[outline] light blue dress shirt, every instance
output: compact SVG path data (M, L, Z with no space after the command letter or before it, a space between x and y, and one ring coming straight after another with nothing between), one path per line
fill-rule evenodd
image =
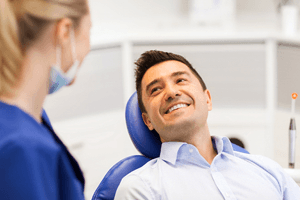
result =
M265 200L300 200L300 189L293 179L285 173L279 164L265 157L256 155L246 154L234 151L228 138L224 137L213 137L214 146L218 153L210 165L199 153L196 147L192 145L180 142L168 142L162 144L161 153L160 157L152 160L147 163L142 167L132 172L123 178L117 190L115 200L133 200L137 199L166 200L200 200Z

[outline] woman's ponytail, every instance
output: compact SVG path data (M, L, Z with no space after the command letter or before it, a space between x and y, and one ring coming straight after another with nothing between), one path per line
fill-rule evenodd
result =
M0 0L0 95L5 95L10 94L14 91L13 88L16 83L21 71L20 68L23 58L21 46L18 36L18 25L16 17L9 0Z
M23 58L26 51L36 40L42 33L45 27L50 24L64 18L69 18L73 21L75 30L77 27L82 17L89 12L87 0L0 0L0 96L5 95L13 95L18 87L15 87L20 77Z

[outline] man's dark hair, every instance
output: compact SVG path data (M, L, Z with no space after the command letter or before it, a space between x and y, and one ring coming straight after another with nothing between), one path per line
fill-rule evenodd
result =
M184 64L189 67L192 72L198 79L204 91L206 90L206 86L204 82L198 73L186 59L182 56L168 52L161 51L155 50L151 50L143 53L141 56L135 63L137 66L135 70L136 83L136 87L138 99L139 106L141 110L142 113L147 111L146 110L142 101L142 90L141 85L142 79L147 70L153 66L162 62L171 60L178 61Z

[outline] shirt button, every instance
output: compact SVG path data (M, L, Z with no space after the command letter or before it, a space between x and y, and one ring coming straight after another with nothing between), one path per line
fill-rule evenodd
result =
M225 193L225 196L229 198L231 196L227 193Z
M189 149L189 152L192 153L193 151L193 149Z

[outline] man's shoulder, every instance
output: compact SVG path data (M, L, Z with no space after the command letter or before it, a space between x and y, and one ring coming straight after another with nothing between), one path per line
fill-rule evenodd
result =
M296 183L285 171L278 163L271 159L267 157L260 155L256 155L246 154L238 152L234 152L236 156L245 160L259 167L266 172L276 179L276 180L280 186L281 190L286 198L284 199L295 199L296 195L298 199L299 196L299 191L300 193L299 187Z
M234 155L239 158L244 160L260 168L268 173L278 180L279 178L279 180L283 179L286 175L286 174L283 169L278 163L271 159L265 156L260 155L248 154L243 153L239 152L234 152Z
M236 151L234 151L234 155L239 158L252 163L263 167L270 167L281 168L281 167L278 163L271 159L265 156L261 155L249 154Z
M117 190L115 199L117 200L122 199L159 199L157 198L156 198L159 190L158 186L160 185L159 182L159 166L162 161L163 163L163 160L159 158L155 158L146 163L145 165L133 171L128 174L122 179L120 184Z
M141 167L131 172L124 177L123 176L122 182L123 186L124 184L133 187L133 185L139 184L143 183L143 184L148 186L151 187L154 185L159 185L160 179L161 173L160 175L161 167L161 166L167 164L165 161L160 158L156 158L151 160Z
M158 170L159 163L162 161L160 158L156 158L151 160L141 167L133 171L126 175L123 179L128 177L132 178L131 179L135 177L138 178L145 179L151 175L153 176L153 173Z

